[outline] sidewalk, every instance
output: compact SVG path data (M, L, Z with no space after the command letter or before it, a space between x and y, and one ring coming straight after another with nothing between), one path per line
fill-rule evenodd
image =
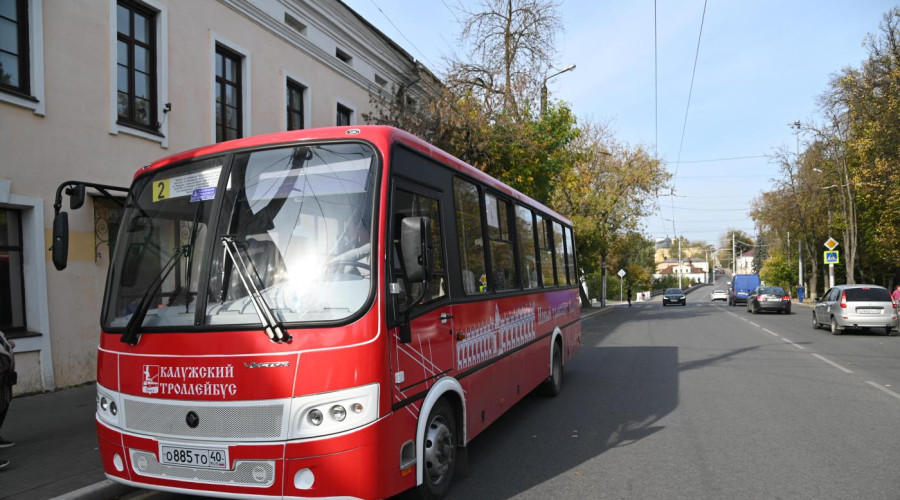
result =
M10 460L10 465L0 472L0 499L31 500L55 499L60 500L79 499L104 500L124 495L133 488L106 480L99 455L95 425L96 385L92 383L53 392L13 398L1 435L16 443L13 447L0 449L0 458ZM610 303L604 308L596 307L581 310L582 319L608 313L625 304Z
M105 480L99 456L94 420L96 395L96 386L92 383L64 390L28 396L17 397L12 400L2 431L3 437L16 443L13 447L0 449L0 458L10 460L9 466L0 472L0 499L43 500L66 494ZM110 489L98 496L93 496L87 491L75 498L109 498L118 494L115 489Z

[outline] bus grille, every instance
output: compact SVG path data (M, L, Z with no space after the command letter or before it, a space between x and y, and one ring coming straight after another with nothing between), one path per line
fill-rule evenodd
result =
M216 439L231 440L284 439L284 404L268 402L263 404L251 402L242 402L226 404L199 404L195 403L151 401L124 398L123 403L124 428L129 431L163 437ZM186 423L188 412L194 412L199 418L199 424L192 428Z
M140 450L129 450L133 469L136 474L143 476L173 480L252 487L268 487L274 484L275 478L275 461L235 461L234 470L217 470L170 466L159 463L153 453Z

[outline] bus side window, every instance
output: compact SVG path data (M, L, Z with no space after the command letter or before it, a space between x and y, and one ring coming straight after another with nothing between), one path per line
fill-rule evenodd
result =
M539 254L540 258L539 262L542 281L541 282L543 287L549 287L556 286L554 268L552 247L551 230L549 220L539 215L537 217L537 231Z
M553 220L552 225L553 236L554 258L556 271L557 285L565 285L567 282L565 256L565 246L563 236L563 229L561 224Z
M489 292L486 273L481 214L481 201L478 189L475 185L459 178L454 178L454 192L456 208L456 220L463 290L466 295L474 295Z
M519 267L523 276L523 287L527 289L531 288L535 288L539 286L536 251L534 232L533 212L524 206L515 206L516 220L517 242L518 247Z
M506 290L518 288L518 277L516 271L516 258L514 248L512 230L513 226L510 222L510 203L491 194L485 195L486 205L488 237L490 244L490 268L495 290Z

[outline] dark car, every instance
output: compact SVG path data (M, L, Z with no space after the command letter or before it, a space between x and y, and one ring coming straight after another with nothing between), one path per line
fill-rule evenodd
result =
M677 304L686 305L686 296L683 290L679 288L669 288L664 291L662 302L664 306L671 304Z
M785 313L790 314L791 308L791 297L783 288L775 286L760 286L753 290L747 297L747 311L751 313L757 313L763 311L774 311L778 313Z

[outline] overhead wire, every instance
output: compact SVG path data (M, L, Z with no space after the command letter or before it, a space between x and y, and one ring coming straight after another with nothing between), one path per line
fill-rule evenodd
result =
M430 66L435 66L428 58L413 42L408 39L405 35L386 13L382 10L380 6L374 0L370 0L371 3L394 28L401 37L413 47Z
M673 192L677 181L678 172L683 146L684 138L686 134L686 128L692 95L693 86L695 78L699 54L700 45L702 38L702 33L705 20L705 16L708 0L704 0L704 4L696 49L689 91L680 143L672 181L673 183ZM672 223L674 236L677 237L677 233L675 228L674 203L672 209Z

